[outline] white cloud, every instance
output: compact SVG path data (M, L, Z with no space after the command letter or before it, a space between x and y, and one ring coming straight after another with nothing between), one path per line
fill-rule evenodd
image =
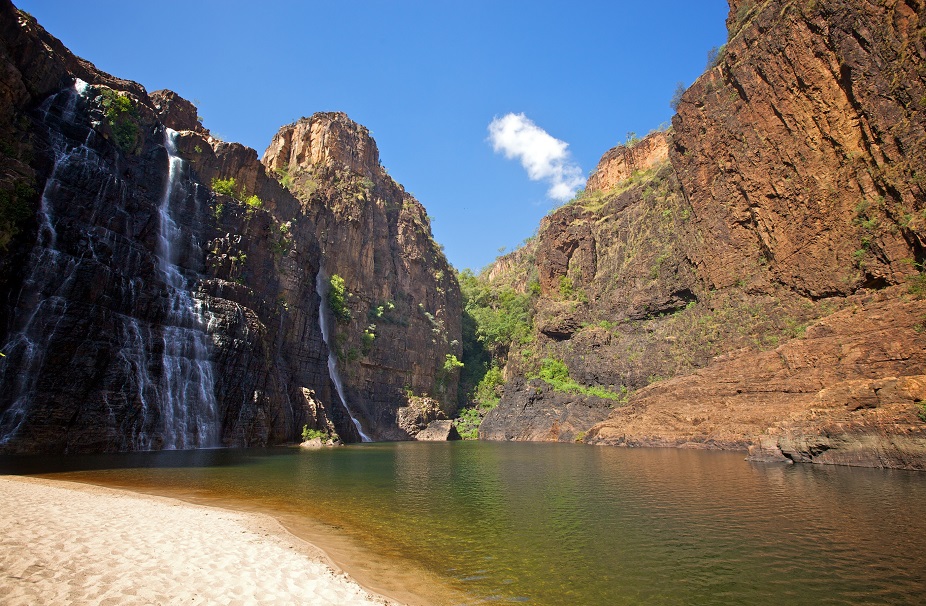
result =
M551 136L522 113L518 114L510 113L500 118L495 118L488 126L489 138L496 153L503 152L507 158L520 160L530 179L535 181L546 180L550 185L547 195L554 200L568 201L585 182L583 170L572 159L567 149L568 144Z

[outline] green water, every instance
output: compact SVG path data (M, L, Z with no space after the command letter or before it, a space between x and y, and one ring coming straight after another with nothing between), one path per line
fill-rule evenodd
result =
M487 443L388 443L312 451L293 449L174 452L73 458L67 461L43 459L0 459L0 470L32 473L56 468L63 477L244 502L261 509L311 517L349 534L372 552L399 556L466 592L466 602L524 602L532 604L921 604L926 597L926 474L866 469L750 464L738 453L588 447L579 445Z

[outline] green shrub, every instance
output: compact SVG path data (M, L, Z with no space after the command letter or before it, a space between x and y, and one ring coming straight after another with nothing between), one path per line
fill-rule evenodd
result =
M450 354L446 354L445 359L443 366L443 370L449 373L456 369L464 367L464 363L457 359L456 355Z
M573 297L575 293L574 285L572 279L567 276L561 276L559 282L559 293L561 297L565 299L569 299Z
M250 210L255 210L263 208L263 201L256 195L252 195L247 197L245 201Z
M707 58L707 69L709 70L717 66L722 60L725 53L725 44L719 47L715 46L708 51Z
M554 358L547 357L542 360L538 374L527 378L539 378L551 386L555 391L592 396L625 403L630 395L626 387L622 386L618 393L601 386L584 387L571 378L568 368L563 362Z
M344 324L350 323L352 316L347 302L348 296L344 279L340 276L336 274L330 277L329 281L328 304L337 322Z
M494 407L500 400L499 388L504 385L504 381L502 371L498 366L491 366L486 372L475 388L474 399L481 405Z
M131 99L127 95L104 87L101 91L101 104L106 118L115 138L117 144L125 153L130 153L136 146L139 128L136 123L137 111Z
M926 271L921 270L919 273L909 278L908 279L908 292L916 298L921 299L926 298Z
M362 348L363 354L365 355L369 354L376 339L376 324L370 324L364 331L361 336Z
M673 111L677 112L681 102L682 98L687 89L682 81L677 82L675 90L669 104Z
M306 441L318 438L324 441L332 438L336 439L337 435L332 435L325 431L310 428L305 424L302 430L302 437L303 441Z
M231 177L227 179L212 178L211 185L213 191L219 194L234 197L238 197L236 180Z

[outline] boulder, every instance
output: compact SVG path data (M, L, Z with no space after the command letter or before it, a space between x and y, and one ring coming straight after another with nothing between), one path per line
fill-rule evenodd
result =
M424 430L417 434L415 439L419 441L445 441L460 440L461 438L451 420L437 420L430 423Z

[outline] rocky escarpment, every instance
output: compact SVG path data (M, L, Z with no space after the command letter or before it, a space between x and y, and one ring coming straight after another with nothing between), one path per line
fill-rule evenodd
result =
M112 78L75 58L31 19L2 4L4 77L12 119L6 129L15 145L3 163L20 171L32 194L19 201L29 208L4 256L2 325L3 367L0 371L1 438L5 450L68 452L268 444L295 440L304 424L351 433L338 407L332 407L325 349L318 330L318 298L309 286L319 265L319 250L311 225L291 229L292 250L275 254L279 225L300 208L297 202L264 173L254 151L216 141L196 122L193 106L166 90L149 96L141 86ZM216 197L208 186L213 175L248 174L239 187L261 193L265 208L249 208L233 198Z
M921 182L924 137L922 4L898 3L833 2L732 2L729 23L731 38L718 60L684 95L669 133L605 154L584 195L544 219L534 246L541 294L535 305L533 345L508 357L506 394L482 424L481 435L501 439L555 439L554 423L563 423L556 399L533 397L527 409L518 377L544 376L544 360L562 361L577 387L629 388L628 397L611 401L608 419L588 429L588 443L753 449L756 457L922 469L925 456L923 411L923 246L926 199ZM585 392L566 382L572 398L591 401Z
M366 129L339 113L322 113L281 128L264 154L263 161L298 198L313 224L324 255L324 271L343 280L344 300L335 331L336 349L348 399L369 422L374 436L383 439L405 439L415 434L403 420L417 408L412 404L424 396L438 402L444 418L456 411L459 370L456 362L461 356L461 296L454 273L432 235L424 207L390 177L380 164L378 148Z
M862 287L880 287L901 282L918 271L914 263L924 262L926 146L926 93L924 7L921 2L844 0L752 2L741 0L732 3L728 25L731 36L718 62L691 86L678 105L671 154L703 242L692 253L692 259L705 282L718 289L746 279L760 286L774 281L811 298L847 295Z
M0 275L0 350L0 449L18 452L73 452L258 445L297 441L304 426L338 434L348 442L360 436L335 392L328 366L329 353L320 328L321 303L316 280L323 265L314 212L270 175L253 149L215 139L198 121L196 107L169 90L148 94L140 85L111 77L74 56L30 18L5 1L0 4L0 41L3 162ZM369 429L381 420L373 406L363 421ZM335 269L348 275L352 259L344 259ZM337 181L320 179L323 192ZM331 154L345 151L329 141Z

